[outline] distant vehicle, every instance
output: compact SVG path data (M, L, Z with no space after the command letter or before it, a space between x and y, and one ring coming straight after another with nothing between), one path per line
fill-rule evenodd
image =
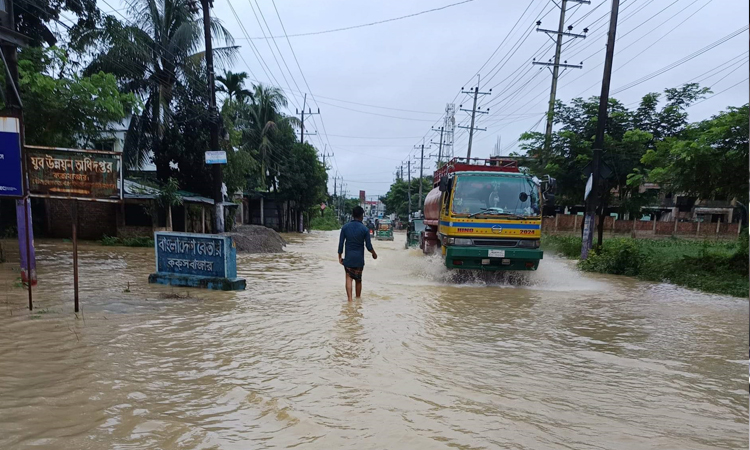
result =
M407 237L406 241L405 248L415 247L419 247L420 243L420 235L424 232L425 228L424 219L413 219L409 224L407 232Z
M384 219L380 220L379 219L378 228L375 236L377 240L394 240L393 233L393 223L389 220Z
M487 159L454 158L434 173L434 187L426 197L424 205L424 222L426 226L420 237L420 247L426 255L438 251L443 255L446 267L453 269L500 271L521 271L536 270L543 255L540 245L542 210L542 200L547 207L553 204L555 180L548 177L544 184L535 177L520 172L517 159L499 157Z

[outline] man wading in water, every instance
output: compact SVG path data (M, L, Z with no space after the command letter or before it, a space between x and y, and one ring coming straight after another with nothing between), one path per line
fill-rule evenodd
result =
M357 205L352 212L353 220L343 226L341 230L338 248L338 255L339 263L345 267L346 279L345 285L348 301L352 302L352 280L356 281L356 297L360 299L362 288L362 273L364 266L364 250L365 246L372 255L373 259L377 259L377 254L374 250L371 243L369 230L362 222L364 214L363 208ZM342 257L344 250L346 246L346 256Z

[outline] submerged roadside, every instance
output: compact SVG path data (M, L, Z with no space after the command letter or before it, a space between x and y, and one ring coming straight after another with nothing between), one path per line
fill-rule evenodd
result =
M748 234L742 233L739 239L731 241L699 241L675 238L655 239L610 238L604 240L602 248L591 255L587 260L578 262L578 267L583 271L635 277L644 281L666 282L710 293L723 294L747 298L749 293L748 282ZM542 239L542 247L571 259L576 259L580 257L581 238L576 236L544 235Z

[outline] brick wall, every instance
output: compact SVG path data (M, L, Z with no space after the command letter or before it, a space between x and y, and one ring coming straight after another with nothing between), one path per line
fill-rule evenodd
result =
M719 223L717 232L717 223L704 222L700 224L700 231L697 222L683 222L665 221L615 220L611 216L605 218L604 227L605 233L626 234L631 234L634 228L639 236L655 235L662 236L677 236L709 238L713 236L720 236L730 238L738 235L739 223ZM580 226L584 216L562 215L545 218L543 224L543 231L550 233L557 232L561 233L580 232Z
M118 205L110 203L79 201L78 206L78 238L94 240L101 239L104 235L117 236L117 211ZM47 236L55 238L72 238L72 213L73 201L45 199L46 225Z

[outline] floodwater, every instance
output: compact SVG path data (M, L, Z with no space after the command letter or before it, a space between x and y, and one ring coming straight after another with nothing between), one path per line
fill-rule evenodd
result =
M146 277L154 269L153 250L82 245L80 253L82 315L73 315L70 243L38 242L39 281L34 312L25 311L26 291L14 285L17 274L9 262L0 267L0 449L268 449L272 448L355 449L739 449L748 447L748 300L696 293L668 285L638 282L627 278L583 275L568 261L548 257L524 282L465 280L456 285L437 260L403 249L404 235L397 233L395 242L375 242L380 258L366 261L363 299L347 304L343 287L344 272L335 259L337 232L295 236L284 254L239 256L238 265L249 286L245 292L219 292L149 285ZM16 244L5 240L6 252Z

